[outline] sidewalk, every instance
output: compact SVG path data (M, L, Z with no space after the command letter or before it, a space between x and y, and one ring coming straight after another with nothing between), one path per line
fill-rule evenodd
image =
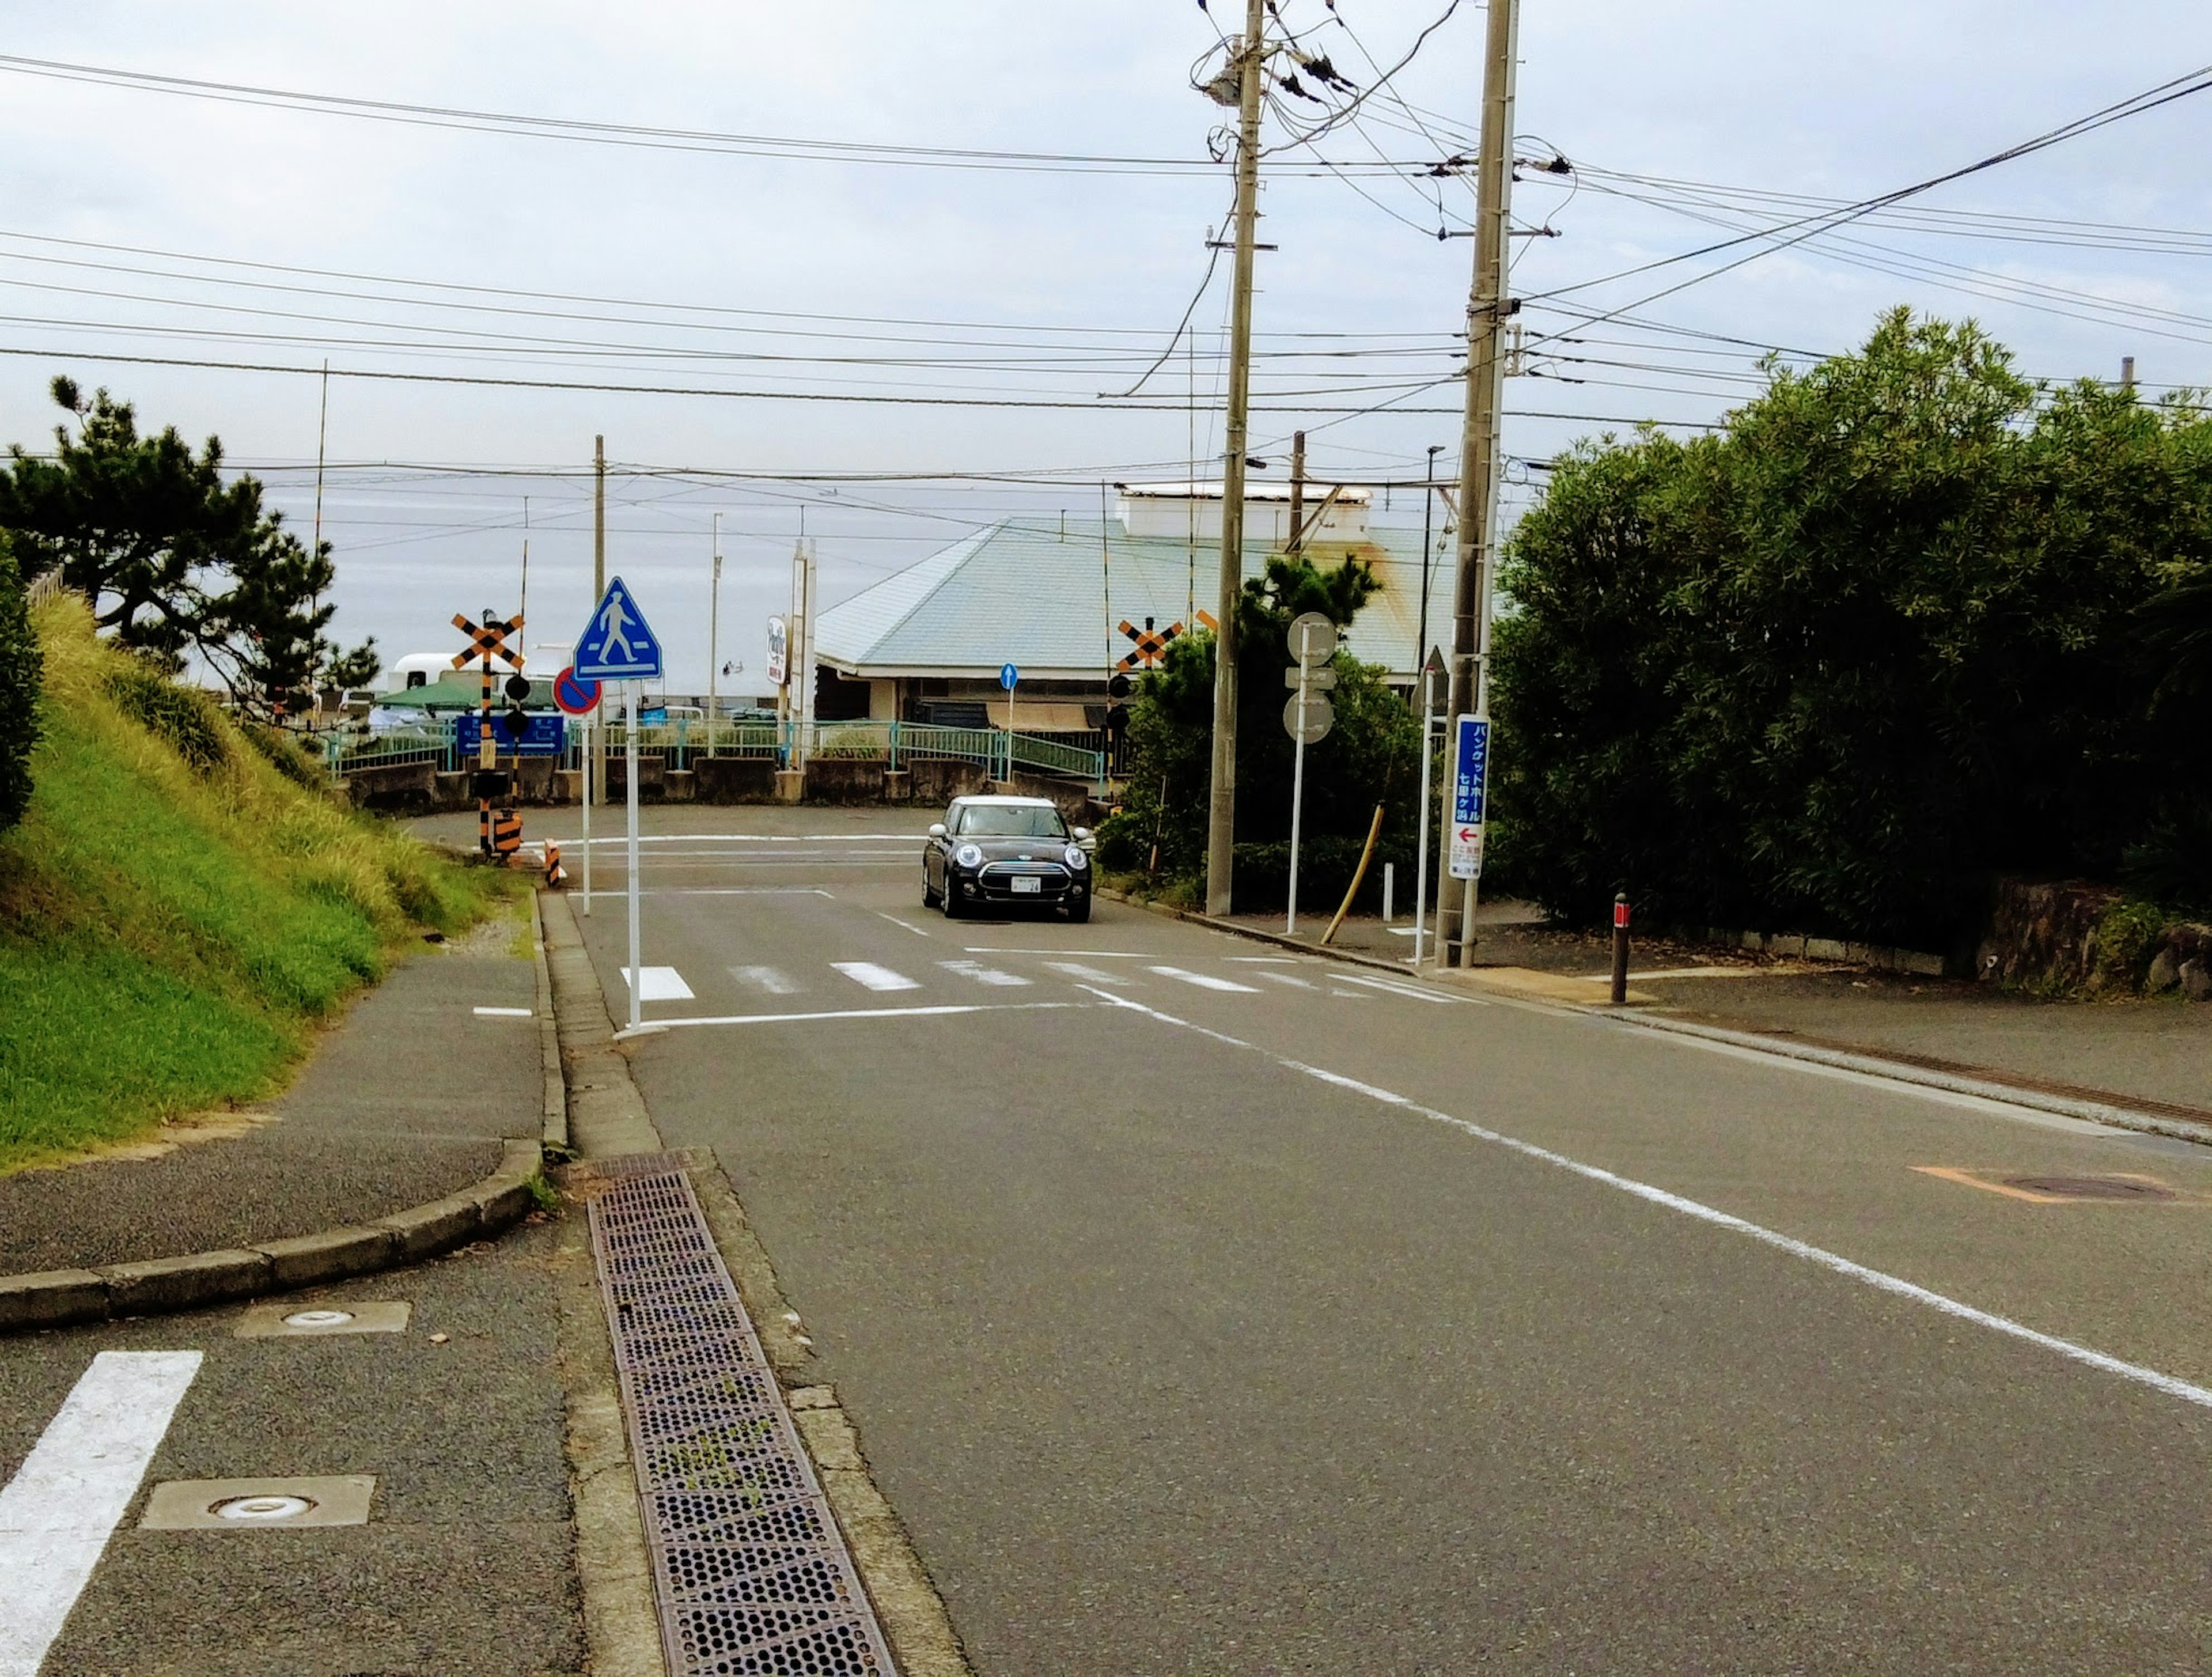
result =
M2037 1000L1980 984L1765 957L1640 939L1633 945L1630 993L1642 1012L2119 1105L2140 1104L2212 1115L2212 1006L2166 999L2089 1002ZM1536 977L1595 979L1610 972L1610 934L1550 930L1522 903L1496 902L1479 906L1476 967L1449 981L1521 989L1547 1000L1603 1004L1605 987L1547 984ZM1364 959L1395 962L1409 973L1413 939L1371 917L1346 918L1329 947ZM1278 915L1237 915L1231 924L1279 937L1285 918ZM1297 942L1316 945L1328 922L1328 913L1300 919Z
M234 1115L248 1127L227 1139L186 1140L152 1157L119 1157L0 1177L0 1274L76 1269L243 1247L371 1222L468 1189L501 1169L506 1139L538 1139L544 1119L538 1024L533 1017L478 1017L474 1007L536 1008L534 963L513 952L516 922L502 917L458 943L413 955L361 999L321 1042L290 1089L268 1103ZM156 1145L189 1127L147 1138Z

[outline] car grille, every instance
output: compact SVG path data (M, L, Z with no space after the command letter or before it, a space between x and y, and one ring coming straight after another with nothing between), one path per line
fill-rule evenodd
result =
M1012 880L1017 877L1035 878L1040 882L1036 892L1023 891L1018 901L1050 901L1067 894L1071 884L1069 871L1061 864L1036 861L996 861L986 863L978 872L979 886L985 896L1016 900Z

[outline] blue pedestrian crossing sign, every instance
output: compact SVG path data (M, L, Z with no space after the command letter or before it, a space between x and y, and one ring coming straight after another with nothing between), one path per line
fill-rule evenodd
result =
M663 651L623 582L619 577L611 579L575 647L572 670L579 679L604 681L660 678L664 674Z

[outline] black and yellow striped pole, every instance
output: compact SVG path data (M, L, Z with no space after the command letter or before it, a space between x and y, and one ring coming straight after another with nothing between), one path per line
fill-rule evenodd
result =
M503 809L496 827L492 814L497 763L497 746L492 726L494 659L503 655L520 669L520 653L507 652L507 637L520 633L524 619L501 620L488 608L480 624L456 613L453 624L471 638L470 648L453 658L453 668L462 669L474 657L481 661L481 678L478 750L475 780L479 805L479 846L484 856L505 859L520 848L520 822L511 808ZM512 826L513 843L502 845L502 828Z

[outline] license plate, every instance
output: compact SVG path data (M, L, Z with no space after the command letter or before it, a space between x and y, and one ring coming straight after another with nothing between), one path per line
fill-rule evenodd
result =
M1015 876L1011 879L1011 890L1016 893L1038 893L1041 890L1041 880L1035 877Z

